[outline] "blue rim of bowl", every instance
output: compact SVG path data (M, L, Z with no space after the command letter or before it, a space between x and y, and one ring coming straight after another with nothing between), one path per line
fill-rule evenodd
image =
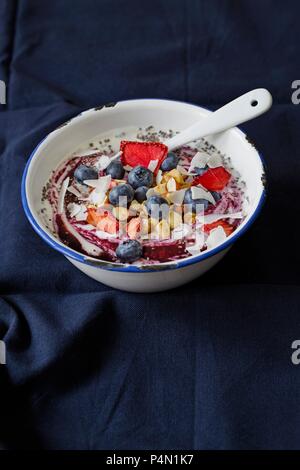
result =
M266 190L264 186L259 200L254 212L246 223L237 233L233 233L229 239L218 246L210 250L199 255L173 261L172 264L164 263L146 266L141 267L132 265L114 266L114 262L107 262L89 257L70 249L66 245L62 245L50 237L41 227L37 222L28 205L26 193L26 179L30 164L37 151L41 145L47 138L49 134L39 142L32 152L27 162L23 173L21 185L21 198L24 211L31 225L35 231L47 244L67 257L79 262L98 268L112 271L138 273L156 272L166 271L172 269L179 269L194 264L211 257L223 251L228 248L242 235L249 229L260 213L266 198ZM120 103L125 101L154 100L168 101L186 104L210 111L208 108L198 105L181 101L156 98L141 98L136 100L131 100L117 101ZM265 160L260 152L255 147L255 150L259 157L262 165L262 175L265 175ZM235 126L244 136L247 140L247 135L239 126ZM76 116L68 121L71 122ZM85 111L93 110L92 108Z

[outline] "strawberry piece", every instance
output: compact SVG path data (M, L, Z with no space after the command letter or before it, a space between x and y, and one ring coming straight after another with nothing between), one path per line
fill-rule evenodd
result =
M156 175L161 164L168 152L168 147L162 143L156 142L143 142L125 141L121 141L120 148L122 152L121 157L121 161L123 165L130 165L131 167L135 167L139 165L143 166L147 168L150 162L157 160L156 167L151 171Z
M117 232L118 228L118 222L114 216L107 210L98 209L98 210L91 208L88 209L88 214L87 221L88 223L95 226L99 230L104 231L108 233L114 234Z
M186 246L184 240L171 240L173 241L159 242L152 241L150 242L144 243L143 248L143 257L147 259L163 262L179 258L186 254Z
M221 226L224 230L227 236L228 236L234 231L234 227L224 220L219 220L209 224L205 224L203 228L205 233L209 233L212 229L216 228L219 226Z
M87 223L92 225L96 226L99 220L99 216L94 208L88 208L88 210Z
M141 221L139 217L135 217L131 219L127 225L127 232L130 239L135 239L140 231L141 225Z
M104 217L98 222L97 227L98 230L104 231L111 234L115 234L117 233L118 223L116 219L113 216L109 215Z
M219 191L223 189L227 184L231 176L231 174L223 167L218 167L216 168L211 168L201 175L195 177L192 183L192 187L200 184L208 190L213 191Z

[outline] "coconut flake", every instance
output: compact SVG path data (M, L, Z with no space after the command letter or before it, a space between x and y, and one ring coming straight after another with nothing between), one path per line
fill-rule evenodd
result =
M64 210L64 200L68 186L70 178L68 176L63 182L61 188L58 201L58 208L57 210L58 214L62 214Z
M227 218L230 219L242 219L244 216L242 212L236 212L238 213L234 213L230 214L231 213L225 214L218 214L212 213L214 214L208 214L203 217L201 222L207 224L212 223L219 220Z
M120 157L122 155L122 151L119 151L118 153L111 157L110 156L110 161L113 161Z
M83 205L80 206L80 211L75 215L75 219L78 221L83 221L87 220L88 213L86 207Z
M198 186L193 186L191 187L191 191L192 199L194 200L199 199L203 199L207 200L213 204L215 204L215 200L210 192L206 190L202 187Z
M74 186L69 186L67 189L68 191L74 195L79 198L83 197L82 196L81 192L77 190Z
M98 206L103 204L105 200L106 196L106 192L100 191L102 192L100 192L95 189L94 189L89 196L88 200L93 204L97 205Z
M95 233L100 239L112 238L116 238L117 236L117 234L112 234L104 231L98 230L96 230ZM94 226L93 228L95 228Z
M191 255L195 255L200 254L201 249L203 245L199 244L193 244L195 245L187 246L186 249Z
M70 213L70 217L73 218L74 216L76 220L79 221L85 221L87 218L87 210L85 206L74 203L69 203L71 204L68 204L67 208Z
M156 177L156 185L159 185L161 182L163 177L162 170L159 169Z
M78 151L73 154L80 157L87 157L92 156L100 152L96 149L93 150L79 151Z
M224 230L221 226L219 226L216 228L211 230L208 237L207 236L206 244L208 249L210 249L222 243L226 240L226 234Z
M75 227L89 231L90 231L94 230L95 232L95 226L90 224L74 224L74 228Z
M180 205L182 204L184 199L185 193L187 189L182 189L173 192L168 195L168 197L172 203ZM147 192L147 196L148 198L148 194Z
M72 218L78 214L81 210L81 205L74 203L69 203L67 207L68 210L70 214L71 219Z
M186 248L188 252L192 255L194 255L199 254L204 245L205 239L204 232L201 230L196 230L195 232L196 236L195 240L194 245L188 245Z
M173 177L168 180L167 185L168 192L175 192L176 190L176 182L174 178Z
M95 166L98 170L103 170L107 168L111 162L111 160L108 156L104 155L102 155L98 160Z
M106 192L108 189L110 185L111 179L111 175L107 175L99 178L98 179L84 180L84 183L88 186L95 188L96 191L100 193L101 192Z
M189 175L196 167L199 168L205 168L210 157L205 153L201 152L197 152L192 159L191 162L189 169Z
M148 165L148 169L153 172L154 172L157 166L158 162L158 160L151 160Z
M183 238L187 236L191 233L192 229L190 225L182 223L183 224L179 224L176 228L173 229L172 234L172 238L176 240L178 240Z
M207 163L208 167L212 168L216 168L222 166L223 164L221 156L216 154L210 157Z

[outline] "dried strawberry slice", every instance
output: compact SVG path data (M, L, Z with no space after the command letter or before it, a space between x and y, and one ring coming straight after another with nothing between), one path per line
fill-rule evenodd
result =
M223 189L227 184L231 176L231 174L223 167L217 167L215 168L211 168L201 175L195 177L192 183L193 186L201 184L205 188L211 191L219 191Z
M234 227L224 220L219 220L212 223L204 225L204 231L205 233L209 233L212 229L216 228L219 226L221 226L224 230L227 236L228 236L233 232L234 228Z
M186 243L182 240L159 242L152 241L143 244L143 257L147 259L154 260L162 262L168 261L179 258L186 255Z
M156 175L162 162L166 156L168 152L168 147L162 143L156 142L143 142L125 141L121 141L120 148L122 152L121 161L123 165L130 165L131 167L135 167L139 165L143 166L147 168L150 162L157 160L157 164L154 169L151 169Z

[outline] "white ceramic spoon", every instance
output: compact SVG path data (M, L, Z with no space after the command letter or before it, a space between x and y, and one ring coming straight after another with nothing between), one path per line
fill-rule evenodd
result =
M225 105L209 115L201 121L197 122L183 131L163 143L171 150L195 140L203 137L221 132L255 118L267 111L272 106L272 96L268 90L261 88L248 92Z
M178 147L197 139L224 131L245 122L257 117L267 111L272 106L272 96L268 90L260 88L248 92L225 105L201 120L197 122L178 134L164 142L170 151ZM118 158L122 154L119 151L111 160Z

